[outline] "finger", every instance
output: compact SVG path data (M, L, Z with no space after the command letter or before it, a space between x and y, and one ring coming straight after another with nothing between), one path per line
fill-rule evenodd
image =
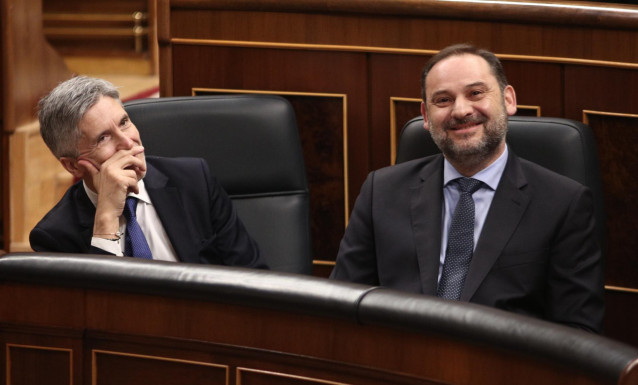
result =
M134 146L131 150L133 155L138 155L144 152L144 147L142 146Z
M113 168L121 170L128 170L138 168L143 172L147 171L146 170L145 160L135 155L129 150L121 150L117 152L102 164L102 169Z
M124 175L123 181L126 185L127 193L134 192L132 193L138 194L139 192L139 187L138 182L139 180L137 172L134 170L124 170L124 172L123 177Z

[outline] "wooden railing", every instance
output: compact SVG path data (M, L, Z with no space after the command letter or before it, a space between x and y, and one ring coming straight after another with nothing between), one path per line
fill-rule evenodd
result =
M638 385L638 349L590 333L483 306L300 275L222 266L207 266L100 256L49 254L16 254L0 258L0 376L12 384L155 384L216 384L381 385L392 384L417 385L451 384Z

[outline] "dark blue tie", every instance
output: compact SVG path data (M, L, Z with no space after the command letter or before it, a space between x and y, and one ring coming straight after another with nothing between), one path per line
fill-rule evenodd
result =
M127 256L131 256L137 258L141 258L152 259L152 254L142 230L137 222L136 213L136 208L138 201L138 199L134 197L127 197L123 213L127 221L127 224L125 236L125 249L124 254Z
M470 178L460 178L456 180L461 192L460 197L453 215L448 237L448 242L442 275L439 284L437 292L437 296L448 299L459 300L472 257L474 244L474 226L475 208L472 194L478 190L481 186L482 182L478 180Z

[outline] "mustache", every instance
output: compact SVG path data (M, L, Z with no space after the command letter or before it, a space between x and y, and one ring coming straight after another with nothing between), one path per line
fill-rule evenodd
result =
M487 121L487 117L480 115L476 116L466 117L462 119L458 119L452 118L446 122L443 127L446 130L454 130L461 126L469 124L474 125L483 124Z

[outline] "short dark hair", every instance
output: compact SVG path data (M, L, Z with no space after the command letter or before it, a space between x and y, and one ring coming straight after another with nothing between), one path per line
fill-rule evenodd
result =
M508 84L501 62L494 54L484 49L478 48L470 44L459 44L455 45L449 46L440 51L427 62L421 74L422 96L422 100L426 102L426 87L425 89L426 78L432 68L439 62L452 56L455 56L467 54L479 56L485 60L488 64L499 85L500 90L503 91Z

